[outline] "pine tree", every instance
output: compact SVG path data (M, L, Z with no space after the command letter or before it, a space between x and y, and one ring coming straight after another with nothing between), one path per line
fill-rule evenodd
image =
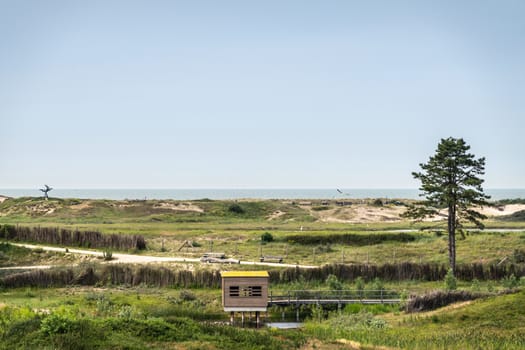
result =
M420 194L426 199L409 207L404 216L410 218L420 220L438 215L440 210L447 209L448 248L450 268L454 274L456 270L456 231L464 237L463 222L473 223L478 229L483 229L484 225L481 221L487 217L474 209L490 205L486 200L491 197L484 194L482 186L484 180L479 177L484 174L485 158L475 159L474 155L468 152L470 148L462 138L457 139L450 137L441 140L435 153L426 164L420 164L422 171L411 173L415 178L421 181Z

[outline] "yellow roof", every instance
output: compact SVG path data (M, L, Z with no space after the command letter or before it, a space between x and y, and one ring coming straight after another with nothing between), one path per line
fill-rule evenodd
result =
M267 271L224 271L220 273L223 278L226 277L269 277L269 275Z

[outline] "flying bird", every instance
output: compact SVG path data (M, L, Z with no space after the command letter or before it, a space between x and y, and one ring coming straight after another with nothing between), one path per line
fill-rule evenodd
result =
M338 191L341 195L343 192L339 189L337 189L337 193Z

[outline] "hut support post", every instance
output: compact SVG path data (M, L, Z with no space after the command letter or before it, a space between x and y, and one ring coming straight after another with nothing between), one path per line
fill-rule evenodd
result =
M234 311L230 312L230 323L233 327L234 323L234 312L232 312Z

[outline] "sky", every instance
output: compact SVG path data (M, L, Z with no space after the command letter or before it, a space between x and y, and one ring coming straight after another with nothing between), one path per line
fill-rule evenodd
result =
M434 153L441 138L463 137L475 155L486 158L485 188L525 188L525 114L525 1L467 1L284 1L109 1L0 0L0 188L33 188L46 183L59 188L417 188L420 184L410 175Z

